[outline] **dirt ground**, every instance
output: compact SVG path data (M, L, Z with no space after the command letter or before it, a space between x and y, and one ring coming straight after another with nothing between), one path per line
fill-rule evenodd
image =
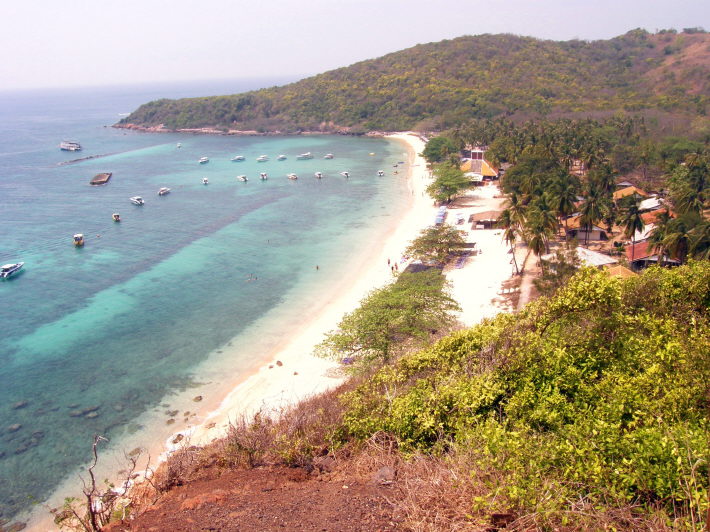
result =
M376 474L370 478L359 478L336 473L308 473L305 469L278 467L267 467L248 470L228 471L216 477L195 481L185 486L178 486L166 494L154 505L134 520L112 524L104 530L114 531L278 531L289 530L347 532L354 531L385 532L403 530L387 500L389 488Z

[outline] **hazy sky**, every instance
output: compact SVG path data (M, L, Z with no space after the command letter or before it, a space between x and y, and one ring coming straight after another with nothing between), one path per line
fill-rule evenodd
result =
M465 35L504 32L558 40L577 38L590 40L614 37L638 26L650 30L701 26L710 31L710 0L336 0L6 0L0 16L0 88L108 85L158 81L306 76L415 45Z

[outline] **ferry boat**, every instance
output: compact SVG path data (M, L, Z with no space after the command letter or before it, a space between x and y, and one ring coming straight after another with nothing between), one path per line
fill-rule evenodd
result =
M267 155L261 155L255 160L258 162L267 162L269 159Z
M335 156L331 153L326 154L323 158L326 159L333 159L334 157Z
M207 157L202 157L197 161L201 164L205 164L209 162L209 158Z
M237 175L237 180L244 182L247 182L248 180L247 176L245 175L239 175L238 177Z
M130 197L129 199L133 204L138 205L143 205L144 203L144 201L142 197L140 196L133 196L135 197Z
M260 179L263 180L267 180L267 173L263 172L261 173L260 174Z
M73 237L73 242L76 247L80 247L84 246L84 235L82 234L75 234Z
M202 180L203 185L208 185L209 183L209 181L207 177L203 177Z
M72 141L67 141L65 140L60 143L59 147L61 150L68 151L81 151L82 147L81 146L78 142Z
M314 176L318 179L321 179L323 176L322 172L315 172Z
M241 162L245 160L245 157L240 155L238 155L232 158L231 159L232 162Z
M20 263L7 264L0 266L0 278L5 279L10 277L18 272L23 266L25 262L18 262Z
M298 179L298 176L294 173L290 173L288 174L287 175L288 179L294 180Z
M314 156L310 153L312 152L304 152L306 153L299 154L297 157L298 160L312 159L313 157Z
M120 214L118 213L113 213L112 216L113 221L118 222L120 222Z
M339 175L342 175L344 177L349 178L349 174L350 175L348 171L343 171L339 173L341 174Z
M277 160L282 161L287 159L287 157L286 155L280 154L277 158Z
M171 190L170 188L165 187L161 187L158 192L159 197L160 196L163 196L169 194Z

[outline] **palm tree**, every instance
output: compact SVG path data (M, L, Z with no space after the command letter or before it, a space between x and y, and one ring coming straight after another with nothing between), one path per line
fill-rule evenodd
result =
M601 197L597 188L591 185L587 194L581 209L580 223L584 226L586 231L585 238L585 245L587 245L592 226L602 217Z
M516 274L520 274L515 255L515 246L518 235L516 226L512 219L511 213L509 209L505 209L501 214L498 221L498 226L503 228L503 238L510 247L510 251L512 254L512 258Z
M645 226L640 212L638 203L633 203L626 211L621 225L624 227L624 236L627 238L631 238L632 242L632 255L631 260L634 261L635 257L635 235L637 231L642 232Z
M667 232L666 236L663 241L664 246L672 256L676 257L683 265L686 262L691 243L694 236L693 229L701 224L703 220L699 214L695 213L685 213L668 223Z
M663 266L664 259L667 254L667 250L663 242L668 234L668 225L672 218L668 209L665 210L665 211L656 216L653 229L649 235L648 242L648 250L653 251L659 256L659 265Z
M690 252L695 259L704 260L710 260L710 221L704 219L690 231L692 236L690 243Z
M565 239L568 240L568 233L567 216L575 212L576 208L575 204L577 200L577 185L570 179L566 179L562 177L557 185L559 185L552 194L552 198L551 202L560 220L565 216ZM566 177L572 177L568 173Z

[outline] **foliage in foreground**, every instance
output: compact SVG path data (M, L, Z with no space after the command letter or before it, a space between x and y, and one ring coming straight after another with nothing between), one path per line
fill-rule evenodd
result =
M581 504L596 508L635 506L642 512L664 511L670 526L700 527L708 509L708 386L710 382L710 356L708 310L710 306L710 263L703 261L671 270L651 269L639 277L622 281L595 270L583 269L551 298L542 298L517 315L502 315L467 331L455 333L430 348L400 359L394 365L386 366L356 390L345 395L344 428L351 437L366 439L382 430L396 436L403 451L466 456L473 474L482 474L486 489L472 501L473 509L513 510L519 515L534 513L550 523L568 523L571 510Z

